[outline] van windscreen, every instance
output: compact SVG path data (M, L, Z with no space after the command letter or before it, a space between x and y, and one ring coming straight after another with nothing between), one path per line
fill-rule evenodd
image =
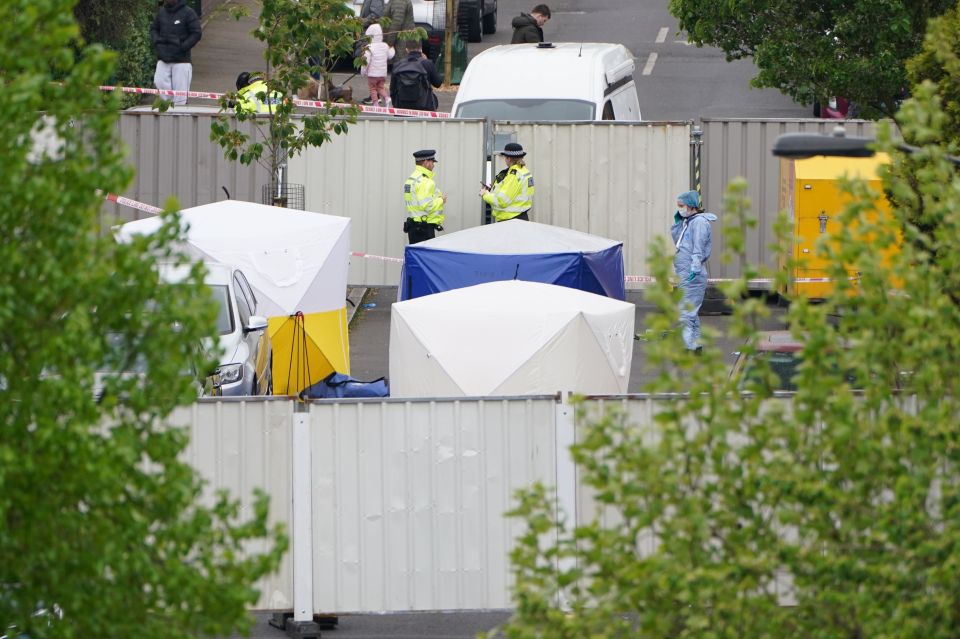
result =
M592 103L578 100L552 99L502 99L498 100L479 100L466 102L459 105L455 117L472 118L490 118L496 120L522 120L545 121L591 120L595 119L595 108Z

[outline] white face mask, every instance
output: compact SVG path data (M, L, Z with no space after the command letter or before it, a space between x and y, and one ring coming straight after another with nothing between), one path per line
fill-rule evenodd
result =
M684 206L681 206L678 210L679 215L684 218L690 217L694 212L694 210Z

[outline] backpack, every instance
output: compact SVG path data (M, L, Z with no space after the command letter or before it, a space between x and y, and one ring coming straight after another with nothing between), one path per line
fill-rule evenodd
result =
M426 72L417 62L413 64L395 67L392 82L397 84L396 99L393 106L403 108L419 109L426 108L429 102L430 91Z

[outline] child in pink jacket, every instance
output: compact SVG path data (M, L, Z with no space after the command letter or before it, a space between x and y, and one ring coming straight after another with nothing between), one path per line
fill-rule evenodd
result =
M387 106L389 102L389 93L384 89L388 66L388 61L394 57L395 49L383 41L383 33L381 25L375 22L367 28L365 33L369 40L369 44L364 49L364 61L361 70L361 74L367 77L371 104L379 106L379 100L383 99L383 106Z

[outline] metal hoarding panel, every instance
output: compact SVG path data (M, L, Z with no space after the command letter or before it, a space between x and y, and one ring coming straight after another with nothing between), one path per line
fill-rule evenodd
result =
M183 454L185 460L197 470L206 482L204 499L211 504L216 490L225 490L242 504L241 513L252 513L253 489L263 489L270 497L270 524L283 523L289 534L292 518L291 508L292 496L290 461L291 452L290 427L294 403L287 400L260 400L245 401L218 401L204 400L178 410L171 416L170 423L189 428L190 442ZM261 594L255 609L291 609L293 600L293 575L291 553L287 552L283 558L278 572L263 579L256 584ZM249 546L251 551L266 550L262 544Z
M757 219L757 226L747 233L745 246L748 262L776 269L778 265L769 247L775 242L774 226L779 210L779 160L771 154L773 143L783 133L803 132L829 134L837 125L843 125L848 136L874 137L876 123L858 120L845 121L810 119L759 120L755 119L703 119L702 192L704 204L707 209L720 215L725 191L730 181L737 177L746 178L748 185L747 195L751 202L751 215ZM721 221L714 224L713 254L709 263L709 271L712 277L737 277L741 274L737 260L722 264L720 257L726 246L723 235Z
M538 480L552 487L556 477L555 398L357 402L317 402L310 405L314 483L314 610L335 612L488 609L503 609L511 606L509 552L522 529L520 522L503 517L514 505L513 492Z
M406 213L403 197L403 184L414 168L413 151L429 148L437 150L436 180L438 188L448 196L445 208L444 232L448 233L481 224L482 212L478 192L484 169L483 154L484 122L474 120L441 120L365 118L350 126L347 135L335 136L321 147L308 149L289 161L289 181L305 185L306 209L326 214L346 216L352 219L352 250L374 256L403 258L407 237L402 228ZM400 276L399 262L354 256L351 260L349 279L350 284L379 285L398 285Z
M119 195L162 208L170 197L176 197L182 209L227 199L223 186L228 190L232 199L259 202L268 172L256 162L247 166L225 159L222 148L210 139L210 126L215 116L207 113L178 112L174 110L166 113L135 111L120 112L118 129L129 163L136 170L131 186ZM111 224L149 217L149 213L106 202L103 212ZM240 129L248 134L254 133L253 123L239 123Z
M670 122L519 123L496 122L494 131L502 137L512 133L527 153L526 162L536 180L532 220L589 233L623 242L625 275L646 275L650 241L658 235L668 237L677 194L689 188L689 146L690 124L685 122ZM498 157L496 171L503 167L502 159ZM638 288L636 284L628 283L628 288Z

